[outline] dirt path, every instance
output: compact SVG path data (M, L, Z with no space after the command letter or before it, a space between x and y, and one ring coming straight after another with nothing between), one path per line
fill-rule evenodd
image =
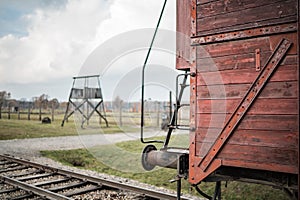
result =
M99 145L111 144L123 141L135 140L139 140L139 133L118 133L114 134L110 134L88 135L84 135L60 137L36 138L24 139L4 140L0 140L0 154L8 154L28 159L32 160L33 157L40 157L40 150L63 150L83 148L89 148L94 146ZM165 135L167 133L161 131L154 133L145 133L145 137L148 137L161 135Z

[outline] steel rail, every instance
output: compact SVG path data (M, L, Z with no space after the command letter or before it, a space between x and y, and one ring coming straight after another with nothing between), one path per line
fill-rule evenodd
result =
M26 160L21 159L6 155L0 155L0 158L2 158L16 162L22 164L47 171L52 171L56 173L57 174L64 175L82 180L96 184L108 187L115 189L128 191L144 195L148 197L150 197L158 199L169 199L167 200L177 199L177 195L169 193L158 191L152 189L148 189L133 185L129 185L128 183L124 183L112 180L107 180L109 179L86 175L67 170L48 166L40 164ZM180 198L184 200L191 199L184 196Z
M0 175L0 179L4 182L22 189L27 191L30 192L31 192L40 196L47 197L48 199L59 200L72 200L72 198L67 197L63 195L49 191L39 187L29 184L25 183L9 177Z

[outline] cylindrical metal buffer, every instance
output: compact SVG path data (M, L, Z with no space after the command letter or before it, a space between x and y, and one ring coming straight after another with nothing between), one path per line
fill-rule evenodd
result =
M144 169L148 171L152 170L155 166L177 169L177 165L179 156L183 154L171 152L160 150L162 151L158 151L154 145L149 145L144 148L142 156L142 164Z

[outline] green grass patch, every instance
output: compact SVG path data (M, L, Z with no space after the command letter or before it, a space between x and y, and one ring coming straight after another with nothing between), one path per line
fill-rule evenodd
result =
M65 122L63 127L60 126L62 121L63 115L58 115L55 119L51 124L42 124L42 122L38 120L29 120L21 119L23 120L13 119L0 119L0 140L17 139L34 138L47 137L70 136L81 134L103 134L103 133L107 134L123 132L116 124L109 124L108 128L102 124L102 127L98 126L93 126L92 123L90 127L85 125L82 129L79 123L75 124L72 117L69 120L69 122Z
M74 123L70 123L66 124L63 128L60 125L61 121L56 120L50 124L43 124L39 121L33 120L27 121L29 120L13 120L1 119L0 122L0 139L2 140L13 139L36 138L41 137L47 137L64 136L75 135L77 134L76 129Z
M27 114L21 114L18 120L18 113L11 113L9 120L6 113L2 113L2 119L0 119L0 140L17 139L31 138L46 137L69 136L73 135L104 134L109 134L127 132L140 132L139 119L139 113L124 113L122 120L122 126L120 126L120 120L117 113L107 113L107 118L109 126L110 127L106 127L104 120L99 118L98 114L94 114L90 119L88 123L84 123L82 128L81 125L83 117L79 114L75 114L69 118L69 122L65 122L63 127L61 127L61 123L64 116L65 115L61 113L55 115L54 120L51 124L42 124L38 119L39 115L35 113L30 115L31 120L27 120ZM153 130L153 128L158 128L153 125L154 120L149 117L145 117L145 124L147 125L144 129L145 132ZM51 117L51 114L47 113L43 113L42 118L47 117L45 116Z
M176 183L170 183L169 181L175 178L176 174L176 170L156 167L155 170L148 172L144 171L141 166L141 152L145 145L140 143L139 141L130 141L128 142L123 142L112 145L107 145L95 147L88 149L82 149L62 151L42 151L42 155L46 156L67 165L92 170L99 172L136 180L145 183L174 190L176 190ZM227 187L225 187L225 183L222 183L222 195L223 199L234 200L239 200L243 199L252 200L268 199L279 200L287 200L289 199L283 191L267 186L237 182L228 182ZM201 183L200 188L208 194L212 195L214 190L214 183ZM185 143L187 136L183 135L177 136L172 141L174 145ZM182 185L184 193L190 193L197 195L195 191L191 192L191 188L189 184L186 180L183 180Z

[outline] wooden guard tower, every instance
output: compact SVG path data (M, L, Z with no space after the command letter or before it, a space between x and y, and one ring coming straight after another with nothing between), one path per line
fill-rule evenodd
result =
M83 127L83 125L86 121L88 125L89 120L95 112L99 115L100 119L103 119L108 127L108 123L105 112L104 105L103 97L100 82L100 75L93 75L89 76L85 76L73 77L73 82L69 97L69 102L68 100L66 111L61 126L64 126L64 122L67 121L69 117L77 111L81 114L83 118L82 120L81 127ZM91 87L90 84L92 79L97 82L97 87ZM80 86L75 85L76 81L80 81L79 80L83 82L83 86L79 87ZM74 109L71 109L72 105ZM86 108L86 111L83 109ZM96 102L96 104L93 103Z

